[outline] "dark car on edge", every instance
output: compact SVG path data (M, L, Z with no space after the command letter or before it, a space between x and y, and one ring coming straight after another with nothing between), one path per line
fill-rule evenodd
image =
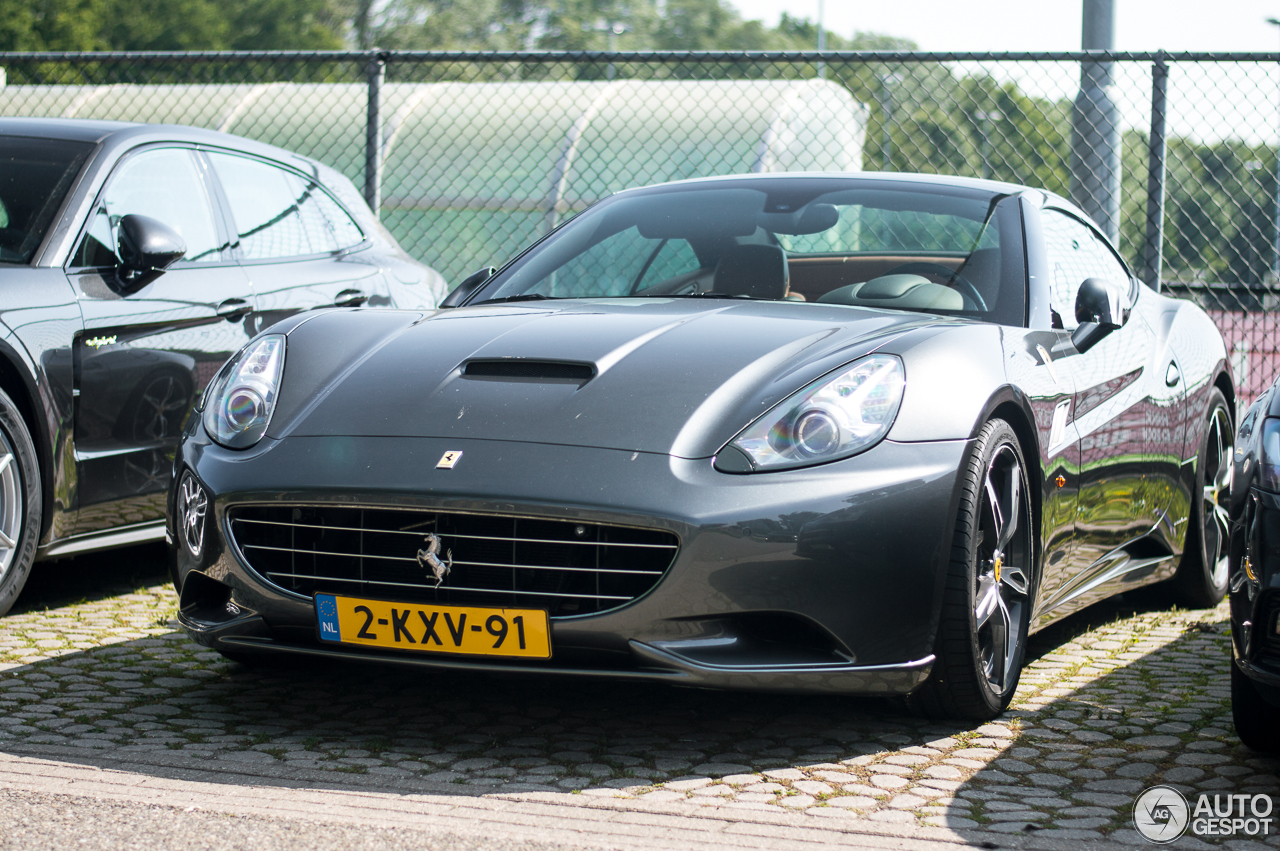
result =
M36 560L162 538L166 492L181 428L194 401L226 359L268 325L297 313L338 304L433 308L445 290L439 274L409 258L386 232L345 177L313 160L234 136L195 128L96 121L0 118L0 615L9 610Z
M194 639L237 659L308 656L443 668L619 678L704 686L904 695L923 714L991 718L1006 707L1018 682L1028 633L1112 593L1169 580L1186 603L1213 605L1225 592L1218 473L1223 442L1231 442L1234 391L1222 337L1204 310L1141 285L1099 230L1067 201L1025 186L936 176L868 174L718 177L624 191L588 208L492 275L484 271L461 283L437 311L340 311L290 318L261 334L216 376L185 433L175 472L171 528L182 624Z
M1238 735L1245 744L1259 751L1280 752L1280 377L1241 414L1233 464L1228 463L1227 474L1211 484L1214 488L1230 489L1230 608L1232 640L1231 690L1234 722ZM1230 460L1230 443L1221 448Z

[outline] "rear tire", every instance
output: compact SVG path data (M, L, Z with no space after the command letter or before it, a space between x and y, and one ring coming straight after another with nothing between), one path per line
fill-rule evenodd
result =
M912 711L931 717L988 720L996 717L1009 705L1017 686L1024 658L1033 596L1034 556L1032 513L1024 458L1015 433L1007 422L996 419L985 424L960 472L961 495L935 648L936 659L928 680L907 698Z
M1237 734L1242 742L1251 749L1266 753L1280 753L1280 710L1268 703L1261 695L1254 684L1236 665L1233 660L1231 664L1231 686L1233 719Z
M22 416L8 395L0 390L0 616L6 614L15 603L30 574L40 536L42 513L42 490L39 467L34 445Z
M1233 465L1234 430L1225 398L1215 387L1209 393L1207 426L1198 451L1191 511L1183 555L1171 585L1177 602L1191 608L1212 608L1224 598L1228 582L1229 529L1228 505Z

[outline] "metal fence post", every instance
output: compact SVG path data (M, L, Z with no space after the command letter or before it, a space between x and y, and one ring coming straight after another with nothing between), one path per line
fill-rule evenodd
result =
M1148 178L1147 183L1147 215L1144 251L1144 280L1158 292L1161 286L1167 143L1166 130L1168 65L1162 51L1152 66L1152 83Z
M381 163L382 131L380 117L380 90L385 77L385 56L379 52L372 52L366 61L365 70L367 89L367 109L364 198L375 215L379 215L382 170Z
M1091 56L1081 63L1080 89L1073 106L1070 164L1072 200L1097 222L1112 240L1118 241L1121 185L1120 136L1119 111L1113 98L1114 0L1084 0L1082 44L1085 51L1098 51L1098 58Z
M1280 140L1278 140L1276 151L1276 163L1275 167L1276 189L1272 238L1273 256L1272 271L1277 283L1280 282Z

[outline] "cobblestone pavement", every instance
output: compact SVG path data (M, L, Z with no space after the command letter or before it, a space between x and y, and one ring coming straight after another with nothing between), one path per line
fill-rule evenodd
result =
M174 627L175 596L154 567L134 584L91 586L78 601L38 595L0 624L0 753L88 764L110 760L161 772L185 767L218 768L272 780L463 796L556 793L566 801L611 798L634 809L666 812L805 813L815 825L851 824L950 829L970 838L1112 839L1142 845L1131 821L1134 795L1157 782L1188 792L1280 793L1280 763L1244 749L1231 729L1226 605L1206 611L1169 611L1131 600L1103 604L1038 634L1013 708L994 724L968 725L917 720L887 701L716 692L651 685L427 673L363 666L250 669L198 647ZM146 561L160 558L152 548L117 557ZM1262 844L1233 839L1232 849Z

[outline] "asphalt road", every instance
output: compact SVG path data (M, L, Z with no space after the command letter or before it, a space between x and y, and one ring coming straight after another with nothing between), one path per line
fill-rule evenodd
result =
M0 848L66 847L91 848L524 848L915 847L954 846L1054 848L1146 845L1133 828L1133 798L1149 785L1168 784L1192 798L1200 792L1280 794L1280 764L1240 746L1230 722L1226 609L1171 612L1151 593L1098 606L1034 637L1028 667L1013 708L992 725L947 724L914 719L890 701L728 693L649 685L425 673L370 666L243 667L189 642L172 624L175 600L165 581L161 549L141 548L40 566L17 609L0 623ZM1280 836L1226 839L1233 850L1280 846ZM1178 847L1203 844L1187 836Z

